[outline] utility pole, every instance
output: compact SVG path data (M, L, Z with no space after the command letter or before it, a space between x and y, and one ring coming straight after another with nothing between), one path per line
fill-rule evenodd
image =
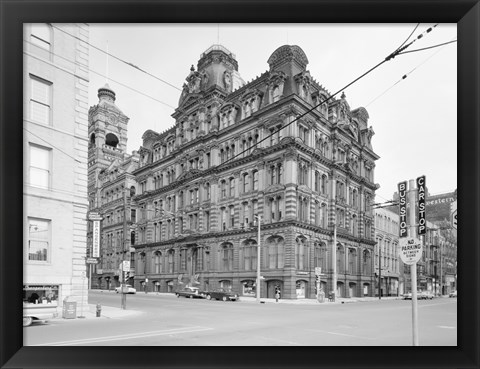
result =
M124 290L126 287L126 275L123 269L123 267L128 247L129 247L127 232L127 189L125 186L124 191L124 213L123 226L124 244L122 256L122 263L121 274L122 282L121 287L122 285L121 292L121 308L126 310L126 294Z
M382 291L381 280L381 250L381 246L382 245L378 244L379 248L379 284L378 282L379 288L379 300L381 300Z
M418 337L418 318L417 295L417 263L415 262L411 267L411 277L412 299L412 314L413 336L413 346L419 346ZM408 196L409 210L408 208L409 216L409 236L415 238L416 234L415 207L416 192L414 180L409 180L409 187Z
M260 235L261 229L261 216L259 215L255 215L255 219L256 217L258 221L258 225L257 252L257 270L256 291L256 302L259 303L260 301L260 287L261 277L260 273L261 263L261 253L260 249L261 245L261 233Z

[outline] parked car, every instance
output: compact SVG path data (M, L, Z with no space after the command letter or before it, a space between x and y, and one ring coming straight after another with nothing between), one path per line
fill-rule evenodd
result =
M452 292L449 294L450 299L451 298L456 298L457 296L457 292L456 290Z
M239 295L233 292L221 288L213 291L209 291L205 292L206 298L209 300L213 299L226 301L230 300L231 301L235 301L239 299Z
M133 286L127 284L125 287L127 291L126 293L131 294L136 294L136 289L132 287ZM115 288L115 292L118 293L122 292L122 287L120 286Z
M423 292L419 292L417 296L417 299L422 300L433 299L434 295L429 291L421 291Z
M411 300L412 298L412 293L410 292L408 293L403 294L403 299L407 300Z
M175 294L177 297L184 296L182 297L195 298L203 298L206 296L196 287L186 287L184 288L176 291Z

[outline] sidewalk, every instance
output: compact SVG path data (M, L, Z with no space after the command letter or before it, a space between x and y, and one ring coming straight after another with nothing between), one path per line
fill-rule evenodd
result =
M336 298L335 302L330 302L326 297L323 303L318 302L317 299L279 299L278 303L287 304L295 304L318 305L329 305L336 304L355 303L360 302L375 301L380 299L377 297L368 297L358 298ZM239 302L247 302L256 303L256 297L249 297L241 296ZM260 301L264 303L277 303L274 298L260 298ZM382 297L381 301L382 300L401 300L402 297L393 296L391 297Z

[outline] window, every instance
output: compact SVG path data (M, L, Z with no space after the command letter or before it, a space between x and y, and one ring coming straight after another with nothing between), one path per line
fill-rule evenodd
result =
M48 262L48 253L50 241L50 221L48 220L28 218L28 260L31 261Z
M161 256L162 256L160 251L158 251L154 253L154 273L158 274L162 272L162 270L161 265L162 267L161 260Z
M235 212L234 210L234 206L230 206L229 208L230 214L230 228L233 228L234 226L235 217L234 216Z
M34 145L29 146L30 151L29 183L33 186L45 188L50 188L50 169L51 165L50 154L51 150L49 148L45 148L38 146Z
M51 30L49 25L45 23L36 23L31 25L31 32L30 39L31 43L35 45L50 51L51 39Z
M30 79L31 86L30 107L30 119L36 122L48 125L51 120L50 116L51 98L51 89L52 83L33 76L31 74Z
M226 196L226 182L227 181L223 180L221 182L221 194L222 198L225 198Z
M206 199L209 200L211 199L211 187L210 183L206 183Z
M245 193L249 191L249 176L247 173L243 175L243 193Z
M172 249L168 251L168 271L166 272L170 273L173 273L174 271L174 261L175 251Z
M209 211L205 211L205 229L206 231L210 231L210 213Z
M308 266L308 262L307 264L308 257L307 240L299 237L296 241L296 248L295 246L296 254L296 259L295 257L296 265L296 269L298 270L302 270L307 268Z
M253 173L253 191L258 190L258 171L255 170Z
M229 271L233 270L233 245L229 243L222 245L221 252L222 264L222 270L225 271Z
M234 178L230 178L229 183L229 196L231 197L235 196L235 182Z
M243 269L246 270L256 270L257 268L257 242L254 240L248 240L243 242Z
M267 261L268 264L266 266L271 269L284 268L284 245L283 238L274 236L267 239L266 243L268 256Z

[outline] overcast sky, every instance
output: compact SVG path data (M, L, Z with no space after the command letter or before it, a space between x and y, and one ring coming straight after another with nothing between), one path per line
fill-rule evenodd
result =
M278 47L287 44L301 46L309 61L307 68L314 79L333 94L377 64L404 42L414 29L416 24L391 25L317 24L302 25L290 24L265 25L257 24L234 25L228 24L140 24L90 24L90 64L89 106L98 104L97 90L107 82L116 94L116 104L130 119L128 129L128 153L140 148L143 134L148 128L161 133L175 124L171 115L177 106L183 84L192 64L196 67L201 53L214 44L220 43L236 55L240 74L245 81L249 82L269 69L267 60ZM391 199L399 182L425 175L430 194L449 192L457 189L457 119L456 42L444 46L398 56L343 91L351 108L366 107L370 117L369 122L375 133L372 140L374 151L380 156L375 169L375 183L381 184L375 201L380 202ZM428 47L457 39L456 24L440 24L428 33L424 33L432 24L420 24L411 37L409 42L424 32L423 37L412 44L406 51ZM109 57L95 48L106 49L109 53L125 62ZM143 72L125 63L131 63L149 74Z

